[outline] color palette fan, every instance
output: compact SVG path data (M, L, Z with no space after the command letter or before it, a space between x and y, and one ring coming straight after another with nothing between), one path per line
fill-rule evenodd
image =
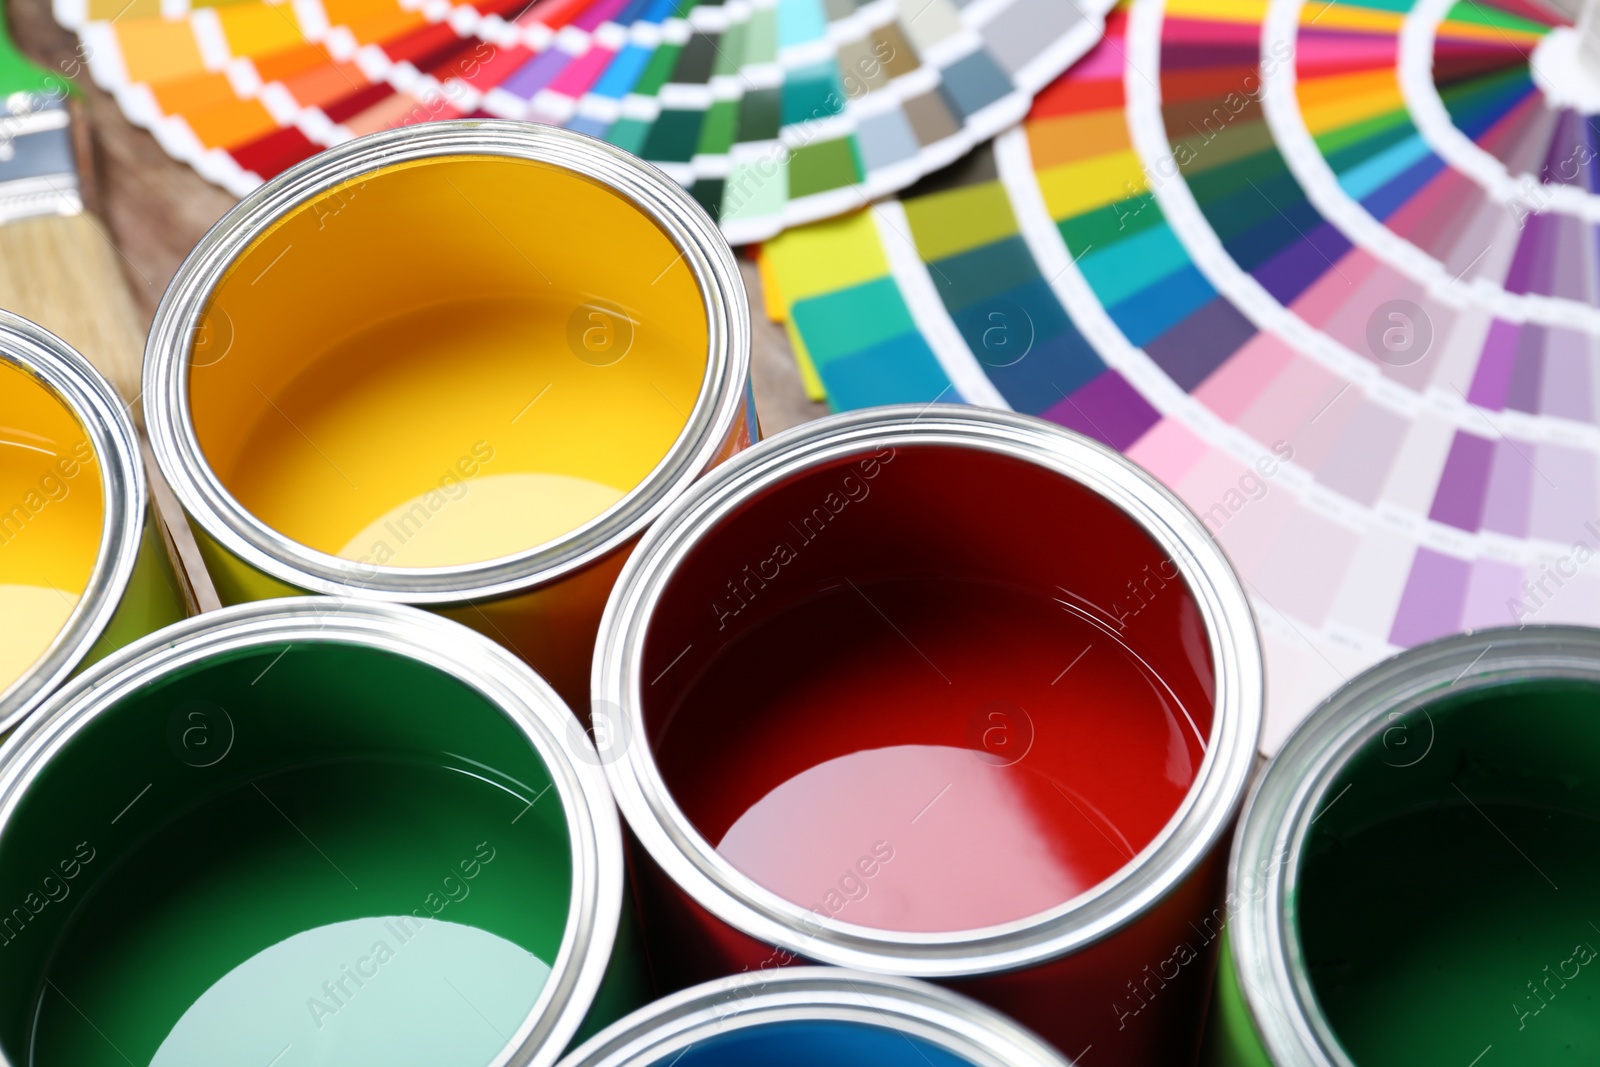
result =
M657 164L690 188L736 242L767 238L789 225L825 218L903 188L1020 120L1035 93L1098 41L1108 0L1081 5L1048 0L482 0L223 0L217 3L55 0L57 20L80 33L92 75L137 123L152 129L167 151L239 195L320 149L378 129L468 115L547 121L600 136Z
M1600 303L1594 126L1582 66L1560 58L1587 45L1584 33L1536 3L1251 0L1136 0L1111 16L1104 44L1039 96L1027 122L966 162L869 211L790 231L762 249L771 313L786 320L813 389L837 406L961 399L1053 418L1128 452L1182 495L1231 554L1257 607L1269 663L1268 751L1339 682L1394 650L1457 630L1507 623L1600 622L1600 377L1595 368Z

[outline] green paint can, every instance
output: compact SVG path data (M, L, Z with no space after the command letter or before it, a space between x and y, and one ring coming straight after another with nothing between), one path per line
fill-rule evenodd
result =
M1206 1054L1212 1067L1414 1067L1418 1065L1539 1067L1600 1061L1600 725L1600 629L1525 626L1456 636L1408 651L1352 680L1301 725L1271 763L1247 803L1232 854L1227 905L1214 916L1225 942Z
M118 652L59 691L0 752L0 1063L41 1067L366 1064L478 1067L553 1063L570 1043L638 1005L646 986L624 918L621 829L594 748L559 696L515 656L463 626L412 608L331 598L293 598L225 609L172 626Z

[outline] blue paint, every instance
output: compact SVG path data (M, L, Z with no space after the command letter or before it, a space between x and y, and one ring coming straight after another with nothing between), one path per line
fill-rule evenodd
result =
M1186 263L1182 267L1155 281L1127 299L1107 308L1108 313L1134 346L1141 347L1163 334L1216 296L1216 291L1192 263Z
M1166 222L1162 221L1137 234L1084 254L1077 265L1103 304L1111 306L1133 296L1151 284L1151 279L1159 279L1190 264L1187 251Z
M766 1067L971 1067L969 1062L933 1045L890 1028L853 1023L821 1021L774 1023L721 1033L711 1039L697 1043L676 1059L674 1067L745 1067L756 1063ZM665 1058L659 1067L672 1060Z
M630 44L617 53L590 91L594 95L619 99L626 95L638 80L653 54L653 50Z
M1431 153L1431 149L1419 134L1414 134L1338 176L1339 184L1351 198L1362 200L1395 178Z

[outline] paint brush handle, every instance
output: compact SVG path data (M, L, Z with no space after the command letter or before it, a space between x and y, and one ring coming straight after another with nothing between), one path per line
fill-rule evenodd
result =
M144 332L119 267L118 254L97 221L82 213L68 216L53 215L17 220L0 228L0 246L6 254L0 261L0 305L51 330L79 351L112 382L138 415Z

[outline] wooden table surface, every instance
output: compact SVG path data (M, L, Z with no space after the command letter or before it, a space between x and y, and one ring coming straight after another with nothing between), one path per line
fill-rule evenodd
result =
M114 99L84 78L77 79L87 99L96 158L90 200L108 238L119 251L131 292L148 326L165 287L192 246L235 203L235 198L166 154L150 134L125 120ZM826 413L826 405L805 400L784 329L769 322L761 309L760 282L751 262L741 255L754 329L753 377L764 430L770 433ZM13 35L21 49L45 67L59 71L76 70L77 36L55 24L47 0L12 0L6 6Z

